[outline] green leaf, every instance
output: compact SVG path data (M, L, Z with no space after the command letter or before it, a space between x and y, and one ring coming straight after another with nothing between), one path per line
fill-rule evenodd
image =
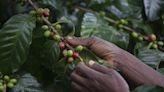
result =
M25 62L29 47L32 41L32 31L35 26L35 18L34 20L31 16L27 15L19 14L21 15L16 15L11 18L5 23L3 28L1 29L0 34L0 71L3 72L13 72L17 70L18 70L19 67Z
M158 71L162 74L164 75L164 68L160 68Z
M62 8L61 5L61 1L59 0L42 0L42 4L49 5L56 9L58 9L58 10Z
M47 68L52 69L53 68L55 63L59 60L60 54L60 49L58 45L58 42L57 42L53 40L48 40L50 41L46 41L44 45L45 50L44 48L45 52L45 57L47 61L45 62L44 63L44 64Z
M159 19L160 16L159 15L160 10L164 9L163 8L162 6L164 6L164 1L162 0L144 0L144 4L146 16L147 16L149 20L153 21Z
M15 87L10 91L12 92L43 92L41 88L41 86L35 78L30 74L25 74L22 76L21 77L18 81L18 82Z
M159 63L164 60L164 53L158 50L143 48L141 49L139 49L138 58L139 58L145 63L153 67L154 68L158 68Z
M137 87L135 90L131 91L133 92L164 92L164 88L156 86L144 85L142 86Z
M112 42L119 46L120 47L126 49L127 45L128 45L129 35L129 34L116 30L114 27L108 25L108 22L102 19L102 18L91 13L86 13L84 16L82 24L81 28L82 27L81 33L82 37L98 36L99 37L110 42Z

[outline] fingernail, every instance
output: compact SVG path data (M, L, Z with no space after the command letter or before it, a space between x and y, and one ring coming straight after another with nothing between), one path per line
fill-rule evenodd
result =
M74 39L70 36L67 36L67 39Z
M93 60L91 60L87 63L91 66L95 63Z

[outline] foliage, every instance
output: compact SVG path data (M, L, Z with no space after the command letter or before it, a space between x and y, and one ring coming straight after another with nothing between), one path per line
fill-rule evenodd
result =
M158 49L151 48L160 41L164 41L164 0L134 0L136 1L128 0L33 0L37 6L50 9L50 14L49 19L52 23L61 22L61 28L60 32L64 35L72 35L79 37L84 37L97 36L115 44L125 50L126 50L135 55L139 58L145 63L149 65L155 69L163 73L164 63L161 61L164 61L164 55L163 46L158 45ZM62 55L58 46L56 42L51 39L43 37L43 31L40 27L46 23L42 22L43 21L38 22L37 16L32 16L28 13L34 8L26 1L22 7L16 0L11 1L7 0L2 0L0 3L0 29L0 73L7 74L15 76L19 76L18 84L10 92L41 92L45 91L46 92L55 88L55 92L72 92L69 87L70 80L69 79L70 69L74 68L75 66L65 63L65 59ZM129 27L133 29L138 33L148 37L149 34L156 34L157 40L152 42L145 40L139 40L139 38L135 38L131 35L131 31L127 31L127 28L124 28L124 26ZM152 86L143 86L135 89L133 92L140 92L141 89L144 92L162 92L163 89L158 87ZM92 59L98 62L103 61L97 57L91 52L88 50L82 52L81 55L85 62L86 60ZM121 19L127 20L128 24L120 24ZM12 10L8 9L12 6Z

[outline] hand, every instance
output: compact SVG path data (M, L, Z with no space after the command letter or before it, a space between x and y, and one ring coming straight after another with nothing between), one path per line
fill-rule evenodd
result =
M79 63L76 68L74 72L71 75L72 83L72 87L75 92L129 92L129 89L127 84L124 79L123 79L119 73L118 73L113 69L109 69L103 66L97 64L92 61L90 61L88 65L82 64L84 63Z
M85 38L87 39L73 38L67 37L66 39L68 43L74 46L78 45L82 45L87 47L93 51L96 55L106 60L107 60L107 62L113 65L115 60L119 53L120 53L121 49L117 47L117 46L112 43L108 42L97 37Z
M121 49L115 45L111 43L96 37L93 37L85 39L74 38L72 39L68 39L69 37L65 40L70 44L75 46L78 45L83 45L87 47L93 51L96 55L104 59L109 63L113 65L113 67L119 69L124 76L125 76L127 80L129 80L137 86L143 84L156 85L164 87L164 76L163 76L159 73L147 65L145 64L140 60L133 55L124 50Z

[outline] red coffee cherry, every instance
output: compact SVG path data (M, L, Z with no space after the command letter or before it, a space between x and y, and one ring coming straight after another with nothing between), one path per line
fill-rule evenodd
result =
M79 54L76 52L74 52L73 55L74 58L80 58Z
M60 42L59 45L60 48L63 49L65 48L65 46L64 42Z

